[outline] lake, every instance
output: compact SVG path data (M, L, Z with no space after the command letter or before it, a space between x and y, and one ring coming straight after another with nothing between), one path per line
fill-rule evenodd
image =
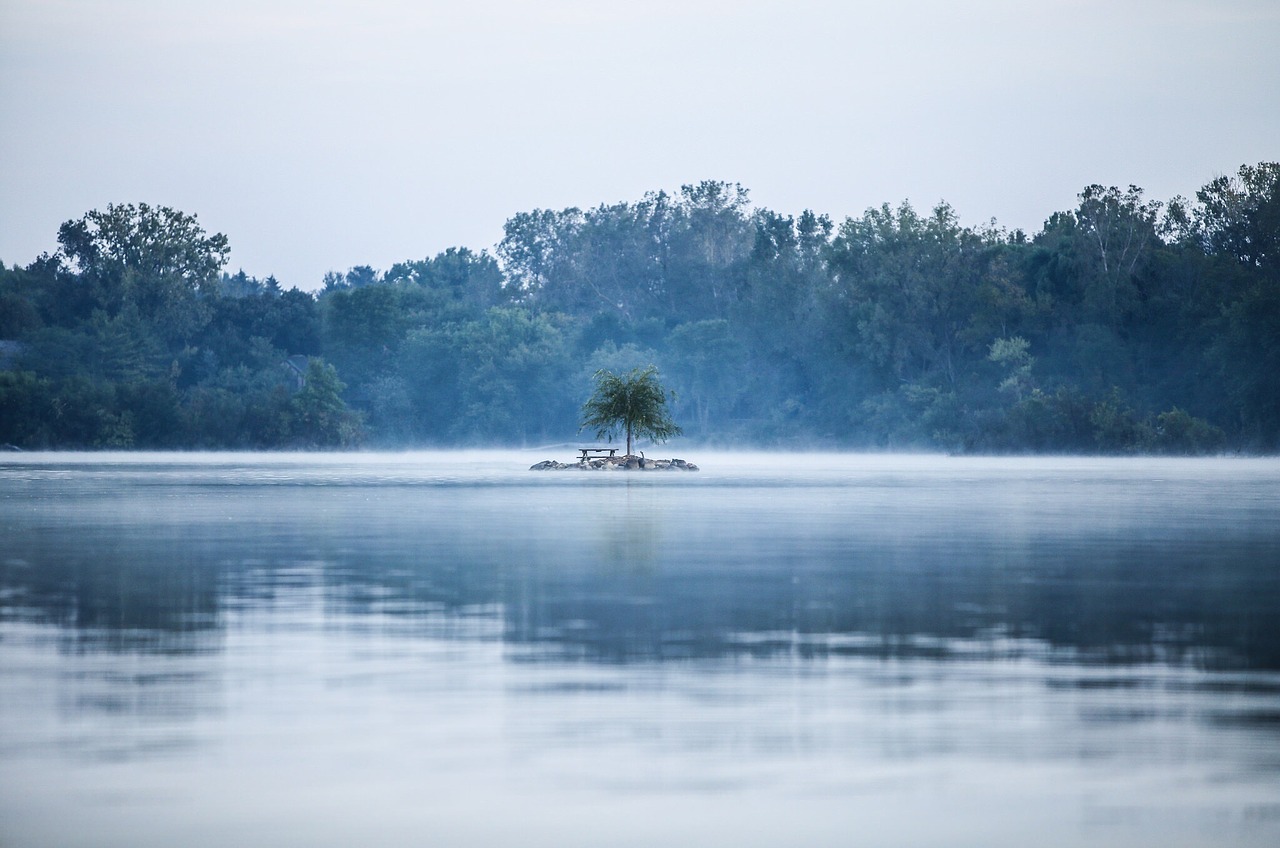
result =
M380 454L12 454L0 459L0 846L1009 846L1280 845L1280 459L1010 458L878 455L684 454L701 472L528 472L528 466L565 452Z

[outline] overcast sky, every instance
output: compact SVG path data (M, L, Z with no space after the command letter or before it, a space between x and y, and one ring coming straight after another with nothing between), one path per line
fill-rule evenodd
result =
M467 0L0 0L0 261L25 264L56 246L58 224L110 203L149 202L196 214L206 230L229 236L230 269L312 290L326 271L421 258L455 245L491 250L515 212L639 199L644 192L710 179L742 183L755 204L793 215L808 207L839 219L903 198L924 209L945 198L971 225L989 220L1034 232L1052 212L1074 207L1077 192L1090 183L1143 186L1157 200L1185 194L1242 164L1280 160L1280 3L1275 0L885 0L875 3L829 0Z

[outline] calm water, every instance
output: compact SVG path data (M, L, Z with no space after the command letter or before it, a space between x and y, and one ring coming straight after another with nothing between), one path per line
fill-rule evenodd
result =
M0 460L0 846L481 846L1280 845L1280 460L995 459L883 456L690 455L702 473L526 472L544 454L302 455L21 455Z

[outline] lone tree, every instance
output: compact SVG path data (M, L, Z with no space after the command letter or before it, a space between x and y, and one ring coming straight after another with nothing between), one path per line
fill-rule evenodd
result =
M669 417L666 405L669 397L674 397L657 381L657 366L650 365L644 368L637 368L621 376L606 370L594 372L595 390L583 407L583 417L580 429L594 429L596 437L612 439L620 428L626 433L626 454L630 456L633 436L652 438L656 443L683 432Z

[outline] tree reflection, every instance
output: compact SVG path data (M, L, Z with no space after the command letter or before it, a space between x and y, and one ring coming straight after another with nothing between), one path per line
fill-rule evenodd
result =
M992 657L1038 649L1070 662L1187 664L1215 668L1280 669L1280 642L1272 618L1278 590L1269 541L1181 538L1164 543L1050 552L971 541L963 546L926 541L889 546L879 539L837 550L796 540L787 553L764 559L728 544L717 553L682 551L657 518L642 523L608 523L584 540L528 545L521 551L467 537L403 537L366 549L327 543L304 565L294 556L254 556L253 541L79 531L73 539L54 534L19 535L0 569L4 618L55 624L67 650L177 653L216 650L229 612L270 610L304 589L320 592L326 614L400 621L411 631L468 638L476 618L497 619L503 639L526 660L578 658L604 662L660 661L690 658L789 654L816 659L831 655L972 657L974 650Z

